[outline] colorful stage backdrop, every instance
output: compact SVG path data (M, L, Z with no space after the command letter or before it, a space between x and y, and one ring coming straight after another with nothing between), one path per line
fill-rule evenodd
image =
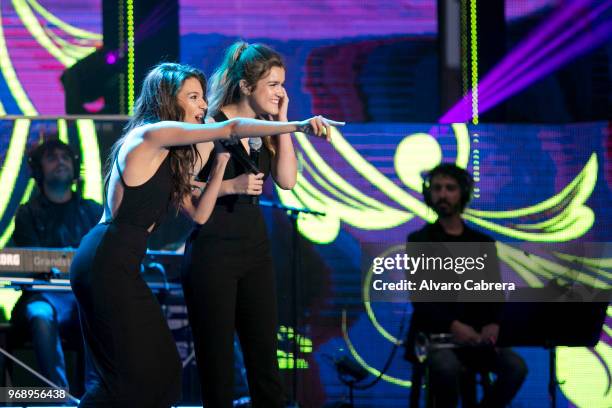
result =
M285 56L288 68L286 86L291 99L290 116L295 118L321 112L350 123L335 133L332 145L296 135L301 168L298 184L292 192L280 192L268 186L266 196L289 205L304 206L327 212L325 217L302 217L297 224L302 235L301 325L295 334L287 314L281 316L279 363L283 369L299 366L301 399L310 406L320 406L323 401L341 398L346 393L329 359L348 353L373 375L378 374L398 337L400 322L410 314L409 305L366 302L361 286L361 246L366 243L397 242L432 218L420 196L421 172L442 161L452 161L471 170L476 177L476 197L465 217L471 224L496 237L510 260L510 246L517 242L610 241L612 181L610 122L568 125L438 125L436 10L434 1L362 1L272 2L200 2L183 0L180 8L181 61L199 66L209 75L219 62L224 48L238 38L270 44ZM2 1L0 9L0 114L63 115L63 90L59 81L60 72L101 45L101 1ZM120 133L120 121L0 120L0 246L6 245L12 231L12 218L17 207L33 193L23 154L45 133L55 131L81 153L84 195L101 201L101 167L108 147ZM556 365L565 406L612 407L612 311L608 314L599 344L594 348L558 348ZM381 382L370 390L356 393L358 406L394 407L406 404L412 368L400 358L400 350ZM283 213L265 209L273 242L283 304L289 304L290 226ZM529 363L529 377L516 401L517 406L538 407L546 403L547 353L539 349L520 349ZM556 5L557 1L509 1L506 16L511 21ZM156 248L173 243L181 233L155 239ZM18 294L1 290L6 312ZM294 340L299 342L301 355L296 363L290 354ZM604 273L612 273L610 260Z

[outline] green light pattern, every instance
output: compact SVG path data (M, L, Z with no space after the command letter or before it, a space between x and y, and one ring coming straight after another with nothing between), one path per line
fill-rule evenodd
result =
M5 321L8 321L10 318L15 304L21 295L21 292L11 288L3 288L4 284L0 281L0 309L3 313L3 317Z
M366 206L336 188L325 180L325 178L320 175L317 170L306 161L302 160L301 162L302 166L306 173L310 175L316 183L321 185L336 198L359 210L363 210L367 208Z
M370 266L363 281L362 296L365 309L369 319L378 332L387 340L394 344L401 345L402 341L391 334L379 323L371 306L370 294L372 275L372 266ZM402 252L405 248L405 245L397 245L388 249L378 256L381 257L387 257L391 254Z
M472 122L475 126L479 123L478 102L478 43L477 20L477 0L470 0L470 29L471 45L471 66L472 88Z
M4 312L5 321L9 319L12 313L14 306L21 294L21 292L14 289L4 288L0 288L0 307ZM14 230L14 217L12 217L9 224L0 237L0 249L4 248L6 244L11 237ZM23 196L19 204L25 204L29 199L35 184L35 180L29 179L28 183Z
M58 36L51 30L45 30L41 25L38 19L33 12L31 7L37 10L42 16L46 20L51 24L56 25L66 33L71 34L76 33L76 38L79 42L90 41L92 36L96 36L96 34L70 26L60 20L47 11L34 1L30 0L12 0L13 5L23 24L34 39L64 66L69 67L78 61L96 50L95 46L90 44L85 46L71 43Z
M28 97L20 83L11 61L6 44L3 29L2 15L0 10L0 69L10 91L22 113L29 116L33 116L37 115L37 111L31 103Z
M118 1L118 11L117 9L118 21L117 27L118 33L118 46L119 58L124 58L127 47L125 40L125 18L124 1ZM126 107L127 100L126 91L126 76L127 72L119 72L119 83L118 87L119 95L119 113L128 113L129 111Z
M303 236L316 243L327 244L335 239L343 222L357 228L368 230L381 230L404 224L416 215L428 222L434 222L437 216L423 203L381 173L358 153L346 140L337 129L332 129L332 145L354 170L403 209L393 208L359 191L329 166L303 134L296 133L296 138L303 152L298 158L302 171L298 176L296 187L290 191L277 189L278 195L283 204L294 206L304 206L327 214L323 217L301 215L298 219L298 227ZM563 242L582 236L593 226L594 212L584 204L593 192L597 179L598 168L597 155L593 153L580 173L559 193L539 203L523 208L505 211L486 211L467 209L464 215L465 219L487 229L509 237L528 241L545 242ZM394 165L399 178L409 188L417 193L421 193L421 172L439 164L442 159L441 148L435 138L425 133L417 133L406 136L397 147L394 157ZM466 168L470 157L470 144L468 128L463 124L452 124L457 143L456 165ZM532 218L539 215L542 221L523 223L523 218ZM480 154L475 148L473 154Z
M10 221L6 228L0 237L0 249L4 248L6 244L11 237L14 230L14 215ZM32 179L30 179L27 185L22 198L19 204L25 204L29 199L31 195L33 189L35 185L35 181Z
M337 129L332 128L332 145L345 160L362 176L371 183L379 188L383 191L392 199L397 202L406 202L415 209L415 213L429 219L427 207L417 199L408 194L385 176L374 166L362 157L348 142ZM413 215L408 214L403 217L407 221L411 219ZM384 208L384 204L377 201L379 208ZM390 214L392 217L396 214Z
M294 337L294 328L282 325L281 325L277 333L278 342L290 340L297 341L301 353L312 353L313 349L312 344L312 340L298 334L295 340ZM280 370L281 369L293 369L295 360L293 353L277 349L277 357ZM302 358L297 358L297 369L308 369L309 367L308 362Z
M69 56L52 42L41 26L39 22L25 0L12 0L15 10L26 28L37 42L66 67L72 66L76 62L75 58Z
M459 167L466 169L468 165L470 153L470 142L469 133L466 124L460 124L456 123L451 125L455 135L457 146L457 157L455 161L456 165Z
M98 145L94 122L90 119L81 119L76 121L79 136L83 168L82 172L85 176L83 197L102 203L102 176ZM26 119L18 119L14 121L13 132L2 169L0 169L0 186L4 186L0 190L0 219L4 216L20 170L29 134L30 120ZM14 221L12 218L0 237L0 248L4 247L10 238L14 229ZM67 125L65 119L58 119L58 131L59 137L63 142L68 143ZM30 179L21 200L22 204L28 201L34 186L34 181Z
M42 6L35 0L27 0L31 7L37 12L46 20L53 25L57 27L63 31L77 38L93 40L102 41L102 35L100 34L78 28L67 23L55 16Z
M605 367L612 367L612 349L605 341L600 341L593 349L578 347L557 347L556 370L560 388L573 405L580 407L612 407L612 393L609 388L609 375ZM612 308L608 307L608 315ZM609 327L605 327L609 332Z
M421 173L433 168L442 161L442 151L436 139L431 135L424 133L415 133L403 139L397 147L395 152L394 163L395 171L402 182L411 189L417 192L422 192L422 187L423 181ZM401 160L406 157L413 159L405 163Z
M537 287L541 287L541 283L533 281L534 275L538 275L547 279L552 279L557 278L563 284L569 284L575 281L583 284L586 286L599 289L609 289L610 285L594 276L588 275L583 271L579 270L574 267L555 262L534 254L526 253L524 250L512 248L511 246L497 242L497 246L500 257L503 261L511 260L510 266L518 265L529 269L533 275L527 276L523 276L521 272L517 271L528 282L530 286ZM571 265L575 265L575 262L582 258L572 255L555 253L557 257L568 262Z
M543 287L544 285L534 273L529 269L529 265L532 263L528 254L521 250L499 242L496 242L499 260L509 265L512 269L518 273L525 282L531 287Z
M135 79L134 75L135 67L135 55L134 32L134 7L133 0L127 0L126 6L127 12L126 18L127 22L127 72L128 94L128 114L132 114L133 110L135 95Z
M20 169L26 146L30 124L30 120L26 119L16 119L14 125L13 132L0 174L0 219L3 217L11 198L11 194L14 188Z
M277 340L282 341L284 336L288 339L292 339L294 335L294 331L292 327L288 327L283 325L281 325L277 334Z
M581 257L559 253L557 252L552 252L556 256L564 260L571 262L579 261L582 264L590 266L594 268L612 268L612 258L591 258Z
M569 263L574 264L578 263L594 274L600 276L605 279L612 280L612 271L607 271L603 269L608 269L612 270L612 258L590 258L577 256L569 254L565 254L553 251L552 254L558 258Z
M329 196L323 193L300 173L296 185L292 191L276 189L283 204L300 207L304 206L327 213L325 217L300 215L298 219L298 227L303 235L314 241L324 243L332 242L336 238L340 228L341 219L359 228L366 229L392 228L408 221L413 215L392 208L381 202L362 193L345 180L328 165L308 140L304 134L296 133L296 137L312 165L300 158L301 167L328 193L335 198ZM385 177L359 155L355 150L346 152L345 158L359 161L359 165L366 164L381 177ZM338 131L332 128L332 143L342 143L343 137ZM350 146L347 142L344 146Z
M58 119L57 122L57 127L59 138L63 143L69 144L68 135L67 123L65 119Z
M0 237L0 249L4 248L6 244L11 237L14 229L14 217L12 217L9 223L6 228L2 233ZM35 184L34 180L30 179L27 185L21 200L20 203L23 204L28 201ZM6 179L10 179L10 175L5 176L3 170L0 174L0 182L1 184L4 176ZM2 195L9 196L15 188L13 186L10 190L10 193L2 191ZM11 144L17 130L15 123L13 130L13 134L11 138ZM25 132L25 140L27 143L27 138L29 127L28 123L28 128ZM3 214L6 210L6 206L1 211ZM13 183L14 183L17 177L13 178ZM17 170L21 167L21 163L20 163ZM25 145L24 143L23 151L25 151ZM9 144L9 152L11 148ZM7 304L0 303L5 306ZM8 151L7 153L7 160L8 158Z
M82 30L67 24L50 13L34 0L12 0L13 5L23 24L36 41L60 62L65 66L70 66L80 59L95 51L95 47L90 44L86 45L74 44L65 40L50 30L44 29L30 7L34 8L44 20L76 38L78 43L89 42L100 43L101 35ZM35 116L37 113L19 82L17 75L11 63L2 29L2 23L0 14L0 68L10 90L23 115ZM6 114L0 102L0 114Z
M84 174L83 197L97 202L102 203L103 182L102 181L102 171L99 150L94 121L91 119L77 119L76 124L79 134L80 146L82 161L81 173Z
M85 47L73 44L65 40L50 30L46 31L49 38L53 43L57 44L62 51L65 55L76 60L75 62L85 57L96 50L95 46Z
M362 229L385 229L400 225L412 219L415 213L430 221L435 220L435 214L428 210L427 206L397 186L368 162L348 143L337 129L332 128L332 145L351 166L366 179L402 204L414 209L414 212L407 212L393 208L361 192L349 183L327 164L308 140L304 134L296 133L296 138L308 160L300 156L300 163L306 174L310 174L319 187L316 187L306 179L305 174L299 173L295 189L289 191L276 189L283 204L295 206L306 206L326 213L326 217L310 216L299 216L298 226L302 234L312 241L320 243L330 243L336 238L340 228L341 220ZM401 148L399 157L396 153L396 160L404 160ZM420 134L415 137L424 140L428 138ZM403 146L414 144L408 141ZM403 178L407 174L402 172Z
M554 208L562 205L564 201L572 200L571 206L580 206L590 197L597 181L598 164L596 154L593 153L585 166L575 179L558 194L536 205L520 209L507 211L485 211L470 209L468 211L471 215L478 217L496 219L511 218L529 216L553 209ZM550 222L545 224L531 224L534 225L550 226Z
M577 238L585 234L592 226L594 222L594 215L592 210L584 204L593 192L597 179L598 168L597 155L593 153L585 166L575 179L558 194L542 202L532 206L520 209L508 211L484 211L469 209L464 213L464 218L480 226L510 237L528 241L549 242L562 242ZM496 224L483 218L496 219L509 219L523 217L552 212L558 212L557 215L539 223L526 224L514 223L512 228Z
M288 353L281 350L277 350L277 357L279 369L284 370L289 369L293 369L295 360L292 353ZM297 358L297 369L308 369L309 367L308 362L302 358Z
M299 336L298 337L298 343L300 351L300 352L305 353L312 353L313 349L313 345L312 340L305 337Z

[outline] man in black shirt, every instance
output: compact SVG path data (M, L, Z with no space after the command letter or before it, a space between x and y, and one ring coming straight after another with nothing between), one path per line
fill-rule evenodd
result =
M81 239L100 219L102 210L100 205L93 201L84 199L77 193L72 191L72 187L79 177L78 168L78 158L69 146L58 140L54 139L40 145L30 153L28 162L39 191L36 195L18 209L15 219L15 227L12 237L12 245L20 247L53 247L57 248L78 247ZM60 292L42 292L24 291L14 308L11 321L15 328L15 334L31 338L41 373L57 385L63 388L68 387L60 333L69 333L74 340L81 342L76 302L72 293Z
M526 376L527 368L522 358L510 349L495 347L499 331L499 322L502 303L450 302L413 302L414 310L406 344L406 359L416 363L414 349L417 332L425 335L450 333L458 347L441 349L429 352L426 362L429 374L430 397L436 407L456 407L459 399L461 375L466 369L476 372L494 372L498 379L479 405L485 407L502 407L507 405L519 390ZM461 214L471 198L473 183L470 173L453 164L441 164L430 171L423 187L424 200L438 215L438 221L408 235L408 248L413 242L472 243L486 243L493 253L488 262L495 277L499 278L498 261L492 238L469 227L462 221Z

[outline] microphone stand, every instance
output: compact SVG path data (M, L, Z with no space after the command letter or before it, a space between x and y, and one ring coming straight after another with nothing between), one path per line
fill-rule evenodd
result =
M291 400L286 407L300 407L297 400L298 384L298 366L297 368L299 347L298 333L299 319L298 315L299 299L299 294L298 290L299 286L300 268L300 236L297 223L298 217L300 213L324 216L324 213L304 208L300 208L284 205L279 203L266 200L258 200L261 206L269 207L286 211L288 217L292 225L292 236L291 240L292 254L291 281L291 289L293 297L292 308L293 341L292 348L293 357L292 376L292 387Z

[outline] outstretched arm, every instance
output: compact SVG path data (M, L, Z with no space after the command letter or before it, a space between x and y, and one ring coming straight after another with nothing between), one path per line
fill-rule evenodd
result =
M219 140L232 140L250 137L261 137L269 135L276 135L299 131L320 136L328 137L330 126L340 126L345 123L328 120L319 115L308 120L288 122L274 122L243 118L234 118L224 122L201 124L192 124L181 122L164 121L148 125L143 130L143 139L149 143L161 147L166 147L188 145Z

